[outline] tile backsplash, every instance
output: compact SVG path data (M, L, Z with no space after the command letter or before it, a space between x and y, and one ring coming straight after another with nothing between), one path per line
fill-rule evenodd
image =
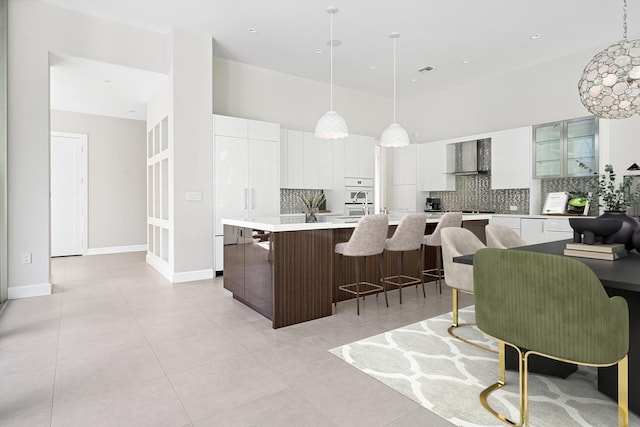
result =
M280 214L291 214L300 213L304 212L303 205L299 199L299 195L312 195L319 192L323 193L323 190L319 190L297 189L282 188L280 191ZM321 206L321 209L323 209L327 206Z
M491 174L478 174L476 175L466 175L456 176L456 190L452 191L430 192L430 197L441 197L442 209L446 211L458 211L462 210L485 211L493 211L504 214L529 214L529 202L530 192L529 188L523 189L491 190ZM511 206L516 206L517 210L515 211L510 210Z

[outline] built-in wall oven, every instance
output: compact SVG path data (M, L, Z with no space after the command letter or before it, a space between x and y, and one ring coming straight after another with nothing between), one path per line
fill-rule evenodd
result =
M345 216L360 216L366 213L373 213L374 194L373 187L373 179L367 178L345 178Z

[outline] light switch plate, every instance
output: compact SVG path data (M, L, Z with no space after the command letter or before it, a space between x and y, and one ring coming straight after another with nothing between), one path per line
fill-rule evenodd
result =
M23 253L22 256L22 264L31 264L32 262L32 254L30 253Z
M510 211L516 211L518 210L517 206L515 206L511 205L510 207Z
M202 200L202 192L186 192L185 197L186 200L191 201L198 201Z

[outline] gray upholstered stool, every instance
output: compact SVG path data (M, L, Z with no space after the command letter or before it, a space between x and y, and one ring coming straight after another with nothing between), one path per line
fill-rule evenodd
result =
M478 250L487 247L472 232L464 228L459 227L457 228L446 228L441 231L443 259L446 275L445 284L452 288L452 324L448 329L448 333L455 338L479 348L496 353L496 351L485 346L461 337L456 334L456 329L459 327L475 325L470 323L459 323L458 312L458 302L459 292L470 294L474 294L473 269L473 265L452 262L454 257L474 254Z
M385 302L388 308L388 300L386 290L384 286L367 282L363 280L366 270L366 257L377 255L378 257L380 269L380 281L382 281L382 256L388 231L388 217L384 214L379 214L375 215L366 215L361 218L357 224L348 242L335 244L335 253L340 254L337 271L338 277L341 277L341 266L343 261L343 257L355 257L355 283L347 284L339 286L338 289L356 295L357 313L359 316L359 297L383 291L385 295ZM364 264L361 271L360 264ZM334 304L337 306L337 300Z
M399 300L402 305L402 286L422 284L423 292L423 296L426 296L423 279L402 274L403 256L405 252L414 251L420 251L425 229L426 220L426 216L420 212L416 214L406 214L401 220L391 238L386 239L385 246L385 252L399 252L397 275L384 278L383 282L397 287L399 291ZM421 262L418 267L422 271Z
M444 276L444 270L442 266L441 236L440 234L442 229L448 227L460 227L462 223L462 212L447 212L442 215L433 233L424 236L422 241L423 249L427 246L431 246L436 248L436 268L432 269L423 269L422 273L423 277L426 276L436 278L438 287L440 293L442 292L441 283ZM424 261L424 253L420 256Z
M505 249L528 245L526 241L525 241L510 228L502 225L494 224L487 224L485 228L487 243L487 247L494 248Z

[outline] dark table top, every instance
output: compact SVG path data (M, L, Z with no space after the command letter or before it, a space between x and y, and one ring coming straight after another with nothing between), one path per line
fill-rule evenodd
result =
M627 256L615 261L602 260L574 257L570 257L584 263L591 268L606 287L625 290L640 293L640 254L632 250ZM521 250L559 255L563 255L566 244L573 241L570 239L514 248L510 250ZM473 265L473 255L464 255L466 256L455 257L452 261L465 264Z

